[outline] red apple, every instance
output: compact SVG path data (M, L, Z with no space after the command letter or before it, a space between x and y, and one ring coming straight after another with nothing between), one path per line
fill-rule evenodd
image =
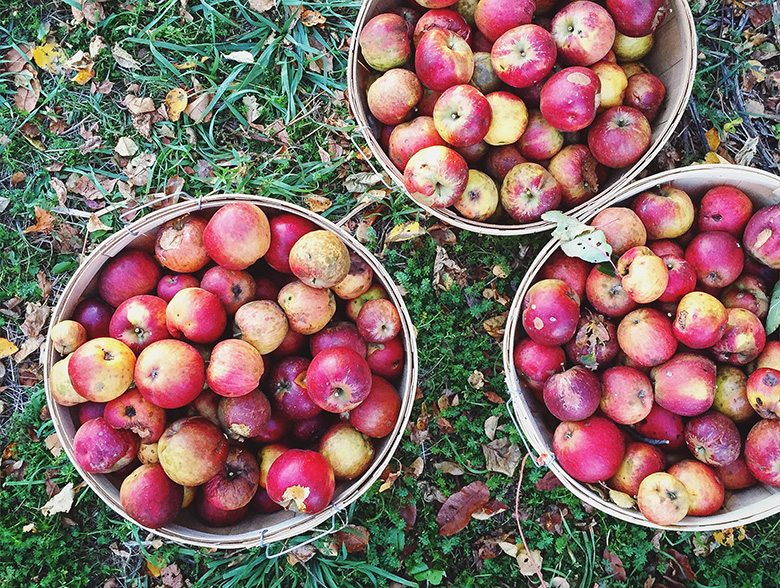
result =
M270 219L269 223L270 233L270 243L269 248L263 258L274 270L284 273L291 273L289 262L289 256L290 250L297 240L305 234L317 229L316 225L310 221L296 214L284 213Z
M602 230L606 236L607 242L611 245L614 255L620 256L632 247L642 246L646 245L647 233L641 220L630 208L616 207L609 207L598 213L590 222L591 226Z
M166 312L166 319L167 327L171 335L178 339L187 339L196 343L211 343L217 340L224 333L227 322L227 317L224 305L216 295L202 288L187 288L178 292L167 305Z
M665 457L663 452L657 447L642 442L632 442L627 445L623 460L617 473L606 482L609 487L633 497L637 495L642 480L651 474L663 471L665 466Z
M686 489L690 498L690 503L687 515L699 517L705 517L715 514L723 505L725 494L724 484L713 468L695 460L685 459L669 467L668 473L682 482Z
M269 222L264 212L256 205L242 202L227 204L218 209L209 221L203 233L203 242L211 258L218 264L232 270L244 270L266 254L270 243L270 233Z
M147 528L156 529L164 526L174 521L182 507L184 492L183 487L175 483L167 477L162 467L158 464L143 464L124 479L121 485L119 495L120 501L127 515L139 524Z
M490 177L500 184L512 168L521 163L525 163L526 159L521 154L516 145L504 145L489 148L483 160L483 167Z
M256 289L255 279L246 271L227 269L221 266L214 266L206 271L201 280L199 287L216 295L223 305L228 315L234 315L240 306L255 299Z
M300 447L312 447L332 425L339 420L336 414L324 411L322 411L315 416L309 419L294 421L291 434L291 438L294 444Z
M637 494L637 501L640 512L650 521L658 525L667 526L674 524L682 520L688 513L691 501L688 491L681 481L670 474L665 472L659 472L648 475L640 484Z
M371 389L368 395L362 403L350 411L349 416L350 423L358 431L373 438L383 438L392 432L396 425L401 411L402 401L394 386L381 377L373 375Z
M712 352L718 360L735 365L744 365L756 359L763 349L766 342L766 335L762 322L751 312L741 308L730 308L726 310L727 318L724 332L720 340L712 346Z
M606 7L614 19L616 29L625 35L640 37L652 34L663 21L668 9L666 0L647 0L640 2L632 0L607 0Z
M442 92L440 91L435 91L423 85L423 95L416 107L416 115L421 116L432 117L435 104Z
M168 476L175 482L184 486L195 486L205 483L223 468L228 457L229 447L227 440L218 427L203 417L187 417L170 423L158 442L158 452L160 463Z
M679 301L673 326L675 337L684 345L693 349L702 349L710 347L720 340L725 330L727 318L727 311L721 302L713 296L704 292L696 291L687 294Z
M355 323L364 303L369 300L379 298L387 298L388 296L386 291L382 285L378 283L374 283L364 293L357 297L348 301L346 307L347 317Z
M308 394L312 401L323 409L329 412L339 413L351 410L360 404L370 392L372 378L370 368L365 359L351 349L343 347L336 347L322 350L312 361L308 368L306 375L306 382Z
M636 308L637 304L626 292L622 286L620 278L614 275L610 275L604 272L597 266L591 269L586 281L585 292L587 300L597 311L613 318L622 317Z
M166 312L167 304L163 299L149 295L138 295L130 298L121 303L114 313L109 326L109 333L111 337L125 343L135 354L139 353L151 343L171 337L166 325Z
M94 402L106 402L118 397L128 389L133 379L133 370L136 364L136 359L131 349L125 344L118 340L107 337L92 339L82 345L71 355L67 366L70 379L75 392L81 397Z
M532 340L543 345L552 346L559 346L565 344L576 332L580 309L580 300L576 293L564 282L560 280L548 279L536 283L530 287L523 300L522 323L526 332Z
M114 308L102 300L95 298L88 298L81 301L74 310L71 319L82 325L86 331L88 339L93 339L101 337L109 337L109 327Z
M639 308L626 315L619 324L617 332L618 342L621 348L632 360L645 367L657 366L672 358L677 349L677 341L673 333L671 321L661 311L651 308ZM648 341L652 341L654 345L648 345Z
M556 61L557 51L554 39L548 31L538 25L526 24L508 30L496 39L491 49L491 59L494 71L503 82L516 88L528 88L543 80L551 71Z
M780 268L780 205L774 205L759 209L750 219L745 228L743 242L748 252L759 261L769 267L775 269Z
M610 108L596 118L588 132L588 145L595 158L604 165L611 168L618 168L627 167L634 164L642 157L649 147L652 139L652 131L648 120L642 112L630 106L619 106Z
M725 289L721 294L721 300L726 308L743 308L755 314L761 321L767 317L770 301L766 291L766 286L762 279L756 276L743 273L740 277Z
M541 277L544 279L558 279L567 283L582 300L585 294L586 281L591 270L590 264L578 258L569 257L561 250L556 250L547 260L541 270Z
M413 41L416 46L425 32L434 29L440 29L452 32L462 37L466 42L470 41L472 31L465 19L455 10L448 8L441 9L433 9L424 13L415 24L413 35Z
M387 299L368 300L362 307L358 316L357 327L361 337L368 343L384 343L397 336L401 328L401 320L398 311L393 303Z
M728 417L719 412L711 411L692 418L685 426L684 433L685 440L689 450L698 461L714 466L727 466L738 458L742 449L742 444L739 432L735 423Z
M433 116L435 127L442 139L456 147L465 147L477 144L485 137L491 124L492 116L491 105L482 93L474 87L466 84L451 86L444 91L437 101L434 110Z
M382 344L367 344L367 350L366 359L373 374L386 378L391 379L398 377L403 371L404 365L404 349L400 337L396 337Z
M365 24L359 36L359 42L363 59L375 70L384 71L404 65L412 54L407 21L401 16L391 13L383 13L374 17Z
M654 75L649 73L639 73L632 76L628 79L623 103L625 106L632 107L640 111L647 119L650 123L654 120L660 107L663 102L666 95L666 88L662 81Z
M280 412L272 412L270 417L266 424L259 433L250 439L256 442L262 444L273 443L277 443L290 437L292 430L292 421L284 414Z
M438 29L433 29L424 33L417 44L415 55L415 70L422 84L436 91L443 91L452 86L460 84L466 84L471 79L474 69L474 63L472 50L467 41L454 32Z
M721 467L716 467L715 471L722 481L726 490L735 490L747 488L759 483L751 473L742 454L739 458L727 466Z
M176 293L185 288L200 287L200 282L195 276L188 274L176 274L172 275L166 275L161 278L157 285L156 291L158 296L166 302L170 301Z
M187 416L201 416L207 419L216 425L220 425L218 412L220 400L223 398L209 389L205 388L192 402L189 406L190 408L187 413Z
M453 149L461 155L468 164L474 166L480 163L490 147L484 140L469 146L461 147L453 147Z
M56 351L63 356L68 355L74 351L80 346L87 341L87 332L84 326L73 320L64 320L59 322L50 329L49 337Z
M780 341L768 341L765 346L764 349L758 357L756 361L756 369L764 367L772 368L780 371Z
M745 393L748 401L750 405L760 417L766 419L776 419L780 418L780 370L765 367L761 367L751 374L747 381Z
M262 355L271 353L281 345L289 331L288 320L284 310L273 300L256 300L242 305L236 312L233 327L234 336L238 336L253 347Z
M721 288L727 286L736 280L742 272L744 264L744 255L740 243L730 234L719 231L709 231L697 234L686 249L685 258L695 268L698 280L707 286L715 288Z
M443 146L447 144L439 134L431 116L419 116L410 121L395 126L389 138L388 155L399 170L403 171L410 158L416 153L424 148L437 145Z
M183 341L168 339L153 343L141 352L135 365L134 376L136 386L145 399L163 408L179 408L196 399L205 385L205 363L203 358L195 348Z
M210 388L219 395L227 397L236 397L248 394L257 388L264 371L263 359L259 351L249 343L236 339L227 339L217 343L212 350L206 373L206 379Z
M195 500L195 513L200 520L207 526L213 528L229 527L237 524L242 521L249 509L249 505L233 510L228 510L219 508L205 498L205 492L202 491L197 493Z
M161 226L157 233L155 244L155 255L160 264L174 272L183 273L195 272L203 268L210 260L203 242L203 233L208 221L202 218L186 214L170 220Z
M617 423L624 424L635 424L646 418L652 409L653 405L653 387L648 377L638 370L627 366L615 366L604 371L601 377L603 387L603 391L600 401L600 407L603 413Z
M361 336L357 326L353 323L348 321L341 321L333 323L314 334L309 338L309 346L312 356L316 356L321 351L327 348L334 347L349 347L365 358L367 349L366 342Z
M553 176L539 164L529 162L518 165L511 169L504 179L500 193L502 205L505 211L517 221L522 223L539 220L544 212L554 209L560 204L562 196L561 188Z
M289 357L281 360L271 370L268 387L272 395L275 410L279 411L294 421L303 420L315 417L322 409L312 401L308 394L306 379L310 360L300 357Z
M112 428L104 417L97 417L86 422L78 428L73 438L73 450L77 464L85 471L89 473L109 473L117 471L131 463L136 456L141 440L129 430Z
M684 258L684 249L674 241L667 239L661 239L659 240L648 241L647 245L655 254L662 258L669 255L680 258Z
M98 403L87 401L78 405L79 424L82 425L88 420L103 416L104 410L106 403Z
M594 121L600 101L599 95L601 83L597 75L585 67L568 67L552 75L543 86L540 97L540 110L547 121L553 126L563 132L572 132L586 128Z
M602 387L598 377L583 366L575 366L561 373L552 374L546 381L543 390L544 403L553 415L561 421L581 421L593 415L598 407L602 392Z
M115 429L127 429L136 434L146 444L158 441L166 426L166 410L146 400L136 388L131 388L119 397L107 403L104 409L103 416L108 424Z
M649 441L653 441L665 450L670 451L675 451L684 447L685 443L683 432L684 428L682 417L669 411L654 403L650 412L646 417L634 425L634 428L637 433Z
M665 255L661 257L667 267L669 274L669 279L667 287L662 295L657 299L661 302L673 303L678 301L688 294L693 292L696 287L696 274L693 266L680 256L672 255Z
M681 236L693 226L695 212L693 204L687 193L668 184L661 186L654 191L646 191L637 196L633 201L632 208L643 222L649 239L673 239Z
M582 482L591 483L607 480L616 474L620 467L625 453L625 443L623 435L614 423L602 417L592 416L584 420L572 422L562 422L556 428L553 439L553 450L559 463L566 472L574 478Z
M503 0L479 0L474 16L476 26L483 35L491 41L495 41L509 30L522 25L527 25L531 23L535 6L535 2L531 0L513 0L508 2Z
M562 372L566 365L566 357L563 349L558 346L548 346L537 343L528 337L517 343L513 352L513 359L515 367L525 383L533 390L542 391L545 383L552 375Z
M232 511L248 505L259 487L259 469L256 459L248 450L241 447L234 446L230 448L224 467L217 474L206 482L203 487L203 499L219 509Z
M615 36L615 24L607 10L595 3L585 0L581 0L567 4L552 19L551 31L556 43L560 59L566 64L578 66L586 66L591 65L604 58L611 49Z
M780 489L780 419L760 420L750 431L745 442L745 458L750 472L758 481Z
M657 300L665 291L668 284L669 274L666 264L647 247L639 246L630 249L620 256L617 265L618 274L622 277L621 284L627 294L636 302L640 304L646 304Z
M446 208L452 205L464 192L468 182L468 166L464 158L452 149L444 146L431 146L423 149L414 154L409 160L404 170L404 185L411 196L426 205L439 208Z
M554 157L563 147L563 135L545 119L538 109L534 109L529 112L527 126L517 145L523 157L536 162L548 160Z
M321 453L306 450L292 449L279 456L273 463L268 471L266 487L270 498L288 509L308 514L315 514L326 508L333 498L335 483L334 473L327 459Z
M374 449L370 438L354 429L350 424L341 422L334 425L324 434L320 441L318 450L328 461L337 480L352 480L364 473L371 463L374 455Z
M566 209L575 207L589 200L598 192L599 182L597 171L598 163L589 149L584 145L577 144L564 146L550 161L547 167L549 172L555 179L560 187L562 207Z
M136 249L125 249L104 265L99 275L98 282L98 289L102 298L111 305L115 307L131 297L144 294L148 294L154 291L161 276L161 269L154 257L147 253ZM73 318L85 326L84 321L75 317Z
M714 400L716 384L716 368L713 361L703 356L690 353L679 353L670 360L654 368L651 372L651 379L654 385L655 402L664 408L682 416L693 416L698 415L706 411L711 407Z

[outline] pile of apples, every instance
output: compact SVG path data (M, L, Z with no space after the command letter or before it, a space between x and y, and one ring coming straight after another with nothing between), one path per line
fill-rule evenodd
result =
M286 508L309 514L320 512L332 502L336 481L357 479L372 463L375 442L394 431L403 404L396 387L405 364L401 316L382 285L376 282L370 265L333 233L294 213L282 213L270 218L254 203L232 203L220 206L210 219L188 214L164 223L156 234L154 254L138 249L126 249L103 266L97 281L99 297L82 299L70 318L51 327L51 343L63 358L52 366L49 383L54 401L72 407L80 425L71 443L76 461L86 473L118 475L121 505L133 520L154 529L172 522L190 503L204 525L218 527L237 524L249 513L270 513Z
M561 467L576 480L587 483L604 482L610 488L637 498L639 508L648 520L661 525L674 524L687 515L708 516L721 509L726 492L749 487L759 482L780 488L780 341L767 341L764 323L780 266L780 204L755 211L748 196L732 186L713 186L696 206L687 193L668 184L636 195L629 207L610 207L597 214L590 224L604 232L616 262L594 265L556 250L539 272L540 280L530 287L522 302L522 324L527 337L518 341L512 353L515 366L525 384L556 419L552 448Z
M651 145L651 124L666 95L666 86L639 61L653 48L654 32L667 14L666 0L622 0L559 2L555 0L410 0L393 11L377 15L366 23L358 37L363 59L372 69L367 90L367 106L380 125L376 135L392 162L403 173L406 190L419 202L435 208L453 207L461 216L476 221L501 222L505 212L519 224L539 220L545 211L575 207L594 197L610 168L624 168L637 162Z

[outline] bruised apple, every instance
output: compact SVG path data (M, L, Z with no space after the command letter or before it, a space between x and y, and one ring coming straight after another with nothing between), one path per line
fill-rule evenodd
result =
M753 372L747 380L745 392L748 401L750 405L758 415L765 419L780 419L780 371L776 369L766 367L762 367Z
M374 448L369 437L359 432L348 423L341 422L334 425L324 434L319 443L319 451L328 461L337 480L351 480L356 478L366 471L374 456Z
M410 158L404 170L404 184L410 195L425 205L438 208L446 208L454 204L467 188L469 172L468 166L464 158L451 148L439 145L434 145L420 150Z
M307 233L300 237L291 248L289 256L290 271L303 283L314 288L329 288L338 284L348 275L350 267L350 258L349 251L341 239L334 233L328 230L316 230Z
M357 326L353 323L349 321L341 321L332 323L310 336L309 341L309 348L313 357L317 355L321 350L331 347L348 347L352 349L362 356L366 358L367 350L366 341L361 336Z
M257 389L239 397L225 397L220 400L218 411L218 416L220 423L224 429L237 436L246 438L255 437L261 433L269 421L271 413L271 407L268 399L262 391Z
M173 522L182 508L184 493L184 488L170 479L159 464L143 464L127 476L122 482L119 493L119 499L127 515L142 526L153 529L159 528Z
M344 300L352 300L365 293L371 286L373 278L373 271L370 265L358 254L354 252L350 252L350 266L347 276L337 284L331 288L335 295Z
M528 222L540 219L543 213L555 208L561 203L562 197L561 187L553 175L538 163L527 162L516 165L508 172L503 181L500 192L500 199L503 209L518 222Z
M166 427L166 410L146 400L136 388L131 388L119 397L107 403L103 412L103 416L108 424L115 429L127 429L136 434L145 444L157 442Z
M728 465L737 459L741 452L742 444L739 432L733 421L726 416L716 411L711 411L693 418L685 425L684 434L686 443L692 455L701 462L714 466L724 466Z
M328 323L335 313L336 309L335 297L330 289L313 288L297 280L285 285L279 292L277 301L287 317L290 328L304 335L309 335L320 330Z
M98 417L85 422L76 432L73 439L73 449L76 461L83 470L89 473L109 473L117 471L131 463L136 456L140 443L140 438L127 429L116 429L109 425L104 417Z
M315 514L326 508L332 500L335 487L335 479L333 471L326 457L315 451L296 449L291 449L278 457L268 470L266 488L271 499L287 509L307 514Z
M669 467L668 473L683 483L690 497L688 515L701 517L713 515L722 507L725 497L725 490L723 482L713 468L695 460L685 459Z
M671 321L660 311L656 309L643 307L635 310L626 315L618 325L617 336L620 347L629 357L639 365L647 367L656 366L670 359L676 352L678 343L674 335ZM647 345L647 341L653 341L653 346Z
M563 372L554 374L547 379L544 385L543 392L544 402L550 412L558 419L564 421L581 421L593 415L599 406L599 402L602 394L602 387L598 377L583 366L575 366Z
M227 269L221 266L214 266L206 271L200 283L200 287L216 295L223 304L228 315L234 315L239 308L246 303L255 299L256 289L255 279L247 271Z
M155 244L155 256L162 265L172 271L180 273L190 273L198 271L211 261L203 242L203 234L208 222L202 218L186 214L170 220L161 226L157 233Z
M665 292L669 278L669 273L665 263L648 248L643 246L638 246L630 249L620 256L617 265L618 274L622 277L622 286L631 298L639 304L646 304L656 300Z
M63 406L74 406L85 403L93 404L77 393L72 384L68 371L68 365L72 354L54 363L50 370L49 377L49 383L52 396L57 403Z
M229 445L225 436L216 425L202 417L186 417L173 422L168 426L158 442L158 452L160 463L168 476L175 482L184 486L195 486L205 483L219 472L225 465L229 451Z
M302 357L287 357L278 362L271 370L268 386L271 393L274 405L274 409L286 415L292 420L296 421L311 418L317 415L322 409L311 400L307 391L306 376L310 360Z
M545 279L530 287L523 300L522 324L526 332L535 342L549 346L560 346L569 341L576 331L580 313L580 298L564 281L553 279Z
M223 468L203 485L203 498L217 508L225 510L234 510L239 509L249 504L258 488L260 475L257 461L249 450L238 446L232 446L229 451Z
M666 526L674 524L682 520L688 513L691 502L690 496L684 484L678 479L666 472L657 472L646 477L640 485L637 495L637 502L640 512L650 521L656 524Z
M712 295L699 291L695 291L684 295L678 304L673 329L674 333L679 342L693 349L703 349L712 346L720 340L725 330L727 318L726 310L722 303Z
M664 449L674 451L682 448L685 444L684 435L683 436L684 428L682 417L667 410L656 403L654 403L650 412L646 417L634 425L635 431L641 436L648 440L654 441Z

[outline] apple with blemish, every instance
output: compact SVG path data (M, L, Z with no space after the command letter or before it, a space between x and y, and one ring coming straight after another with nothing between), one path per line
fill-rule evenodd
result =
M109 327L111 318L114 312L114 308L104 301L97 298L86 298L79 303L74 310L70 320L76 321L83 326L87 334L87 339L93 339L101 337L109 337Z
M634 164L643 156L651 144L652 136L652 130L649 121L642 112L630 106L619 106L608 109L597 117L588 130L588 145L595 158L602 164L610 168L623 168Z
M168 426L158 442L158 452L160 463L168 476L175 482L184 486L197 486L204 483L214 476L224 467L229 451L229 445L225 436L219 428L206 418L200 417L186 417L173 422Z
M655 189L643 192L634 199L631 207L645 225L647 233L649 239L673 239L681 236L693 226L695 212L693 203L687 193L666 183Z
M724 485L714 468L695 460L685 459L669 467L668 473L682 482L690 498L690 503L687 515L698 517L705 517L715 514L723 505L725 497L725 490Z
M776 269L780 268L780 205L774 205L759 209L752 216L745 227L743 242L747 251L760 262L771 268Z
M462 156L449 147L441 146L430 146L419 151L410 158L404 170L404 185L411 196L426 205L438 208L446 208L453 205L464 192L468 183L468 164Z
M290 329L288 322L288 316L281 306L272 300L255 300L242 305L236 312L233 324L233 334L256 349L258 353L263 355L273 352L281 345ZM311 297L318 300L323 297L313 293ZM278 298L282 298L281 293Z
M410 158L419 151L427 147L438 145L445 146L446 142L438 133L432 116L419 116L408 122L402 123L394 127L389 139L388 154L391 160L402 173Z
M597 192L600 184L597 169L599 164L589 149L584 145L575 144L563 147L550 161L547 167L549 172L555 179L560 187L561 197L561 205L566 209L575 207L591 199Z
M518 164L511 169L504 179L501 187L500 196L501 205L506 212L518 222L527 222L539 220L544 212L557 208L561 202L562 196L561 188L555 178L543 166L530 162Z
M474 72L469 82L469 84L475 87L485 95L500 90L503 84L501 80L496 73L492 63L492 57L490 52L481 52L474 52Z
M747 380L745 393L748 401L753 410L762 418L767 419L780 419L780 370L766 367L760 367L753 372Z
M209 221L203 233L203 242L211 258L218 264L232 270L244 270L264 256L270 246L270 230L268 218L260 208L253 204L241 202L227 204L219 208Z
M751 474L760 482L780 489L780 419L761 419L749 432L745 442L745 459Z
M392 13L383 13L374 17L365 24L359 36L358 40L363 58L374 70L383 71L404 65L412 55L408 23L402 16Z
M415 24L413 35L413 42L415 46L418 45L421 38L428 31L434 29L439 29L452 32L463 38L467 43L470 42L472 31L468 24L460 13L450 8L439 8L430 10L422 14Z
M383 343L397 336L401 328L401 318L395 305L389 299L376 299L367 301L360 310L356 324L361 337L368 343Z
M73 438L73 451L76 463L86 472L95 474L100 473L104 474L118 471L129 464L135 459L140 443L140 438L128 430L112 428L104 417L97 417L86 422L78 428Z
M654 120L666 96L666 88L662 81L654 75L649 73L638 73L628 78L625 90L623 104L626 106L632 107L640 111L650 123Z
M310 360L302 357L287 357L278 362L271 370L269 379L268 388L272 396L274 410L286 414L293 422L314 417L321 412L321 408L311 400L307 391L306 378Z
M106 402L118 397L128 389L133 379L133 371L136 364L136 357L128 346L120 341L107 337L88 340L69 356L69 360L67 364L67 372L74 390L79 396L94 402Z
M321 454L315 451L295 449L290 449L277 458L268 470L266 486L270 498L287 509L307 514L315 514L328 506L333 498L335 483L334 473L327 459Z
M397 377L403 372L404 364L404 349L400 337L396 337L384 343L378 344L369 343L367 346L367 352L366 359L373 374L389 379L393 379Z
M318 441L322 436L333 424L339 420L338 415L326 411L322 411L315 416L308 419L293 421L292 426L291 439L294 445L301 447L310 447Z
M198 271L204 267L210 260L203 241L203 235L208 221L196 216L185 214L168 221L160 227L157 233L155 243L155 255L160 264L173 272L182 273L190 273Z
M373 270L367 261L366 261L358 254L354 252L350 252L350 264L347 276L331 288L335 295L344 300L352 300L364 294L371 286L373 278Z
M132 519L142 526L153 529L162 527L174 521L182 508L184 493L184 488L170 479L159 464L144 464L137 468L123 480L119 492L119 499L126 514Z
M665 409L656 403L654 403L651 410L646 417L634 425L635 431L642 437L648 440L655 442L666 451L675 451L681 449L685 446L684 431L684 426L682 417Z
M581 0L566 4L552 19L551 32L557 46L559 58L566 64L576 66L590 66L605 57L612 47L615 36L615 23L607 10L595 3L585 0Z
M736 423L742 423L755 418L756 412L750 402L747 394L748 378L742 370L734 366L719 364L717 368L716 379L716 390L712 408L726 416ZM780 402L780 390L778 399ZM780 404L777 409L780 410Z
M666 0L646 0L640 3L633 0L607 0L606 7L613 17L617 30L626 35L639 36L649 35L654 32L663 21L668 11Z
M691 501L687 490L682 482L667 472L658 472L649 475L641 482L637 494L637 504L640 511L648 520L656 524L666 526L674 524L682 520L688 513Z
M749 311L742 308L726 308L727 319L722 337L712 347L712 351L715 357L720 361L734 365L744 365L756 359L763 349L766 342L766 333L763 325L756 315Z
M528 161L522 155L516 145L503 145L505 146L490 147L484 157L482 166L489 176L495 180L500 185L506 176L512 168L519 164Z
M59 322L51 328L49 335L55 350L62 355L66 356L73 352L80 346L88 340L87 332L84 326L73 320L64 320Z
M560 346L569 341L576 331L580 312L580 298L564 281L552 279L546 279L538 282L529 288L523 300L522 307L522 326L531 339L540 344L550 346Z
M593 415L598 408L602 392L602 386L598 377L585 367L577 365L562 372L551 375L544 384L543 391L543 397L545 405L553 416L562 421L581 421Z
M334 347L323 350L313 358L306 373L306 385L308 394L312 401L325 411L336 413L346 412L358 406L370 392L372 377L370 368L366 360L353 350L345 347Z
M673 328L675 336L681 344L693 349L702 349L710 347L717 343L723 335L726 327L727 317L727 312L725 307L718 299L711 295L700 291L693 291L683 296L678 303Z
M603 390L600 402L601 411L616 423L631 425L639 422L646 418L652 409L654 400L652 384L647 376L635 368L624 366L614 366L605 370L601 376Z
M651 474L665 470L666 461L664 453L659 448L646 443L638 442L631 442L626 447L625 455L617 472L607 481L607 485L613 489L633 497L637 495L642 480Z
M595 119L600 100L601 83L599 77L588 68L576 66L566 68L552 75L543 86L540 97L540 110L547 121L561 132L573 132L581 130L591 125Z
M71 406L82 405L85 403L94 404L76 392L72 384L68 371L68 365L72 354L54 363L50 370L49 377L50 390L53 398L57 403L63 406ZM102 407L101 412L93 416L102 416Z
M762 279L756 276L743 273L743 274L723 291L719 297L726 308L743 308L753 313L761 320L766 319L768 313L770 301L766 290L766 286Z
M473 52L467 41L454 32L440 29L433 29L424 33L417 44L415 54L415 69L420 82L425 86L435 91L443 91L453 86L461 84L467 84L473 75L474 67Z
M711 466L724 466L730 464L739 457L742 449L742 443L739 431L735 423L728 416L716 411L710 411L692 418L685 426L684 433L686 445L693 456L698 460Z
M545 79L552 70L556 62L557 52L555 42L550 32L535 24L525 24L508 30L496 39L490 50L493 68L499 78L505 83L515 88L529 88Z
M150 293L154 291L162 275L160 266L152 255L137 249L124 249L104 265L98 277L98 288L101 298L111 305L117 307L124 301L134 296ZM73 319L79 322L87 328L85 322L79 317L79 313L75 311Z
M184 406L197 398L203 389L206 379L205 361L197 349L185 342L173 339L167 339L153 343L141 352L135 365L134 376L136 387L147 400L163 408L178 408Z
M668 361L653 368L650 376L654 386L654 394L655 402L664 408L682 416L694 416L706 412L712 405L714 400L716 385L716 366L712 360L704 356L691 353L678 353Z
M316 230L316 225L309 220L293 213L283 213L270 219L269 223L270 237L269 248L263 258L272 269L284 273L291 273L289 258L290 251L294 244L305 234Z
M187 339L196 343L213 343L223 335L227 322L227 314L224 306L216 295L202 288L187 288L176 293L166 307L166 322L168 330L175 339Z
M228 315L234 315L240 306L255 299L256 289L255 279L248 272L240 270L231 270L217 265L207 270L201 279L200 287L216 295L223 304Z
M126 429L136 434L143 443L153 443L158 441L166 426L166 410L150 402L135 388L131 388L119 397L107 403L104 409L103 416L108 424L115 429Z
M620 467L625 453L625 440L619 428L610 420L596 415L581 421L568 421L560 423L555 430L553 438L553 450L558 461L566 472L579 481L587 483L594 483L607 480L616 474Z
M476 26L483 35L488 39L495 42L498 38L509 30L522 25L527 25L531 23L536 3L532 0L480 0L476 8L474 16Z
M162 298L164 301L169 302L177 292L186 288L200 287L200 280L195 276L188 274L174 274L163 276L158 283L156 291L158 297Z
M641 220L631 209L623 207L610 207L600 211L589 223L595 228L601 229L604 233L614 255L620 256L633 247L644 246L647 240L647 233Z
M590 270L585 285L585 294L589 303L599 312L613 318L622 317L635 309L638 305L628 294L623 287L619 277L606 273L596 266Z
M370 112L381 122L386 125L397 125L405 120L422 96L422 86L417 76L412 72L405 69L395 68L387 71L377 80L369 86L367 93L367 102Z
M580 318L575 334L564 347L567 355L572 362L592 370L602 367L612 361L617 355L619 348L617 340L616 325L610 320L599 314L585 311Z
M621 255L617 263L617 270L620 277L622 286L628 295L636 302L640 304L645 304L655 301L665 292L669 278L669 273L664 261L645 246L638 246L630 249Z
M335 297L330 289L313 288L297 280L285 285L279 292L278 303L287 317L289 328L305 335L311 334L320 330L328 323L335 313L336 309Z
M242 447L231 446L226 461L222 469L205 483L203 487L203 499L215 507L224 510L233 511L248 505L259 487L259 469L257 461L250 451Z
M625 316L618 325L617 336L620 347L630 358L642 366L649 367L656 366L665 362L674 356L678 343L674 335L671 320L659 310L652 308L644 307L632 311ZM653 346L647 345L647 341L653 341Z
M499 191L495 181L487 174L478 170L470 169L468 182L466 188L461 196L453 205L463 217L478 221L487 221L496 211L499 201Z
M350 267L350 258L349 251L341 239L331 231L322 229L309 232L300 237L291 248L289 255L289 262L292 273L303 283L314 288L329 288L338 284L348 275Z
M744 255L741 245L734 236L722 231L706 231L695 236L686 249L684 258L695 267L698 280L707 286L714 288L721 288L727 286L736 280L742 272L744 264Z
M401 410L402 400L395 387L382 377L373 375L371 389L368 395L361 404L350 411L349 421L356 430L372 438L382 438L390 434L395 427Z
M158 447L157 441L153 443L142 443L139 447L137 454L138 460L143 464L159 464Z

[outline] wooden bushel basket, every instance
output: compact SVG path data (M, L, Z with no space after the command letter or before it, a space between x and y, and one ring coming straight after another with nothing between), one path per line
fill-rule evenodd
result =
M319 227L336 233L351 251L357 252L372 268L376 281L386 288L390 299L397 307L402 320L402 333L405 355L405 365L398 389L402 399L400 415L392 433L380 440L375 440L375 456L368 470L354 481L337 483L333 500L330 506L314 516L283 511L272 514L250 514L244 521L231 527L211 528L200 523L188 509L182 512L175 522L154 532L177 543L221 549L234 549L265 545L291 538L309 531L330 520L332 529L339 514L369 489L382 473L400 442L410 415L414 398L418 367L414 329L401 295L387 271L361 244L344 230L320 216L300 207L270 198L239 194L225 194L196 200L188 199L152 213L114 234L101 244L80 266L66 287L53 313L51 325L70 317L77 303L87 295L96 293L97 275L106 262L129 246L152 251L157 230L164 222L187 213L198 213L207 217L222 205L238 202L248 202L258 205L270 218L281 213L290 213L305 217ZM116 512L129 520L119 500L120 478L114 475L97 475L84 472L74 460L73 438L78 425L77 407L63 407L53 401L49 385L49 376L52 365L61 357L47 343L43 360L46 395L56 432L65 451L82 477L100 498Z
M673 526L663 527L650 522L638 510L622 508L607 500L565 472L556 460L548 465L566 487L582 500L606 513L628 522L656 528L666 528L682 531L704 531L718 530L746 524L780 513L780 489L762 485L727 493L723 508L715 514L705 517L687 517ZM685 191L695 200L700 199L707 190L718 185L731 185L745 192L754 203L754 209L780 203L780 177L753 168L722 164L693 166L661 173L638 181L614 194L613 198L599 206L591 206L582 217L586 223L607 206L627 206L627 200L646 190L662 184L669 184ZM559 246L558 240L550 242L539 254L521 282L509 312L503 344L503 354L506 382L512 398L514 414L523 434L537 453L552 455L552 444L555 422L547 410L530 392L526 393L513 362L514 345L523 337L521 318L521 303L528 289L536 280L537 273Z
M655 47L642 61L663 81L667 89L665 101L652 124L652 142L646 154L635 164L627 168L612 170L599 192L592 200L567 211L572 216L581 217L592 204L610 200L615 192L635 178L653 159L672 135L684 112L692 89L697 63L696 37L693 18L687 0L668 0L669 11L664 21L655 33ZM404 3L399 0L365 0L358 14L350 48L348 68L348 95L351 108L360 129L373 154L400 189L405 191L402 171L398 170L380 145L369 119L373 119L367 106L366 89L371 68L362 59L358 41L360 33L367 22L376 15L390 11ZM508 224L495 224L467 219L452 209L432 208L415 200L418 205L429 213L459 228L485 234L502 235L516 235L542 232L554 228L548 221L518 223L510 218Z

